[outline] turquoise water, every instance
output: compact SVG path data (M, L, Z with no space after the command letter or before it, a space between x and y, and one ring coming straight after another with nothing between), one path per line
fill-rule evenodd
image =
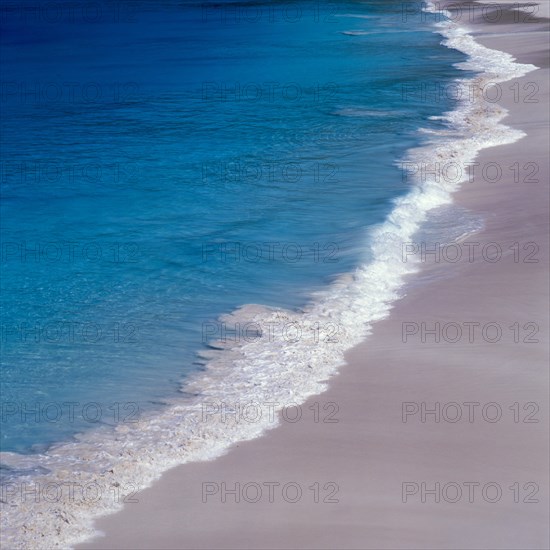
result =
M248 302L298 309L312 293L367 260L365 243L369 228L385 220L394 200L409 190L395 161L419 141L418 127L438 129L442 123L428 118L450 109L450 103L412 95L403 100L403 86L450 81L459 73L451 64L464 59L458 52L442 47L429 22L402 21L402 2L340 2L336 5L305 1L284 3L232 2L204 5L193 2L138 3L115 17L111 3L93 20L78 13L41 16L19 9L2 12L1 231L2 383L1 451L33 453L95 426L157 407L177 392L183 379L203 366L196 353L206 347L204 325Z

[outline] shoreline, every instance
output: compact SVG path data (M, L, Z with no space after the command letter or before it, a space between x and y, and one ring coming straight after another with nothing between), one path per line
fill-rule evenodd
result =
M107 535L77 548L405 548L545 548L548 544L548 431L547 316L545 308L548 285L548 207L545 123L549 114L539 112L548 94L547 69L542 68L519 79L519 87L536 80L541 94L538 106L504 100L508 112L504 123L527 134L512 144L482 150L476 160L481 163L537 162L539 184L529 184L529 193L509 177L496 189L476 175L454 195L454 203L484 216L486 226L471 239L482 246L499 241L504 249L518 241L537 243L539 263L475 261L425 265L418 277L435 274L437 280L407 288L409 294L394 304L389 318L377 322L367 340L346 354L347 364L331 381L327 392L309 399L301 409L338 405L338 422L287 422L258 439L238 444L227 454L211 462L187 464L171 470L140 496L140 502L96 523ZM402 341L403 323L487 323L496 321L503 327L537 321L540 343L505 341L497 343L476 339L471 343ZM249 484L290 483L332 492L338 486L337 504L326 493L317 504L306 498L293 504L274 493L274 502L235 502L231 489ZM504 412L502 421L492 422L476 415L473 422L419 421L414 407L439 403L496 403ZM438 484L464 487L464 483L495 484L505 489L501 501L490 502L492 495L473 494L473 501L422 500L414 491L426 483L431 488ZM516 54L514 36L492 37L493 28L485 24L476 40L489 47ZM526 403L537 403L536 424L504 415L517 403L523 412ZM515 482L522 491L534 488L526 483L536 483L538 504L522 493L518 503L508 497ZM528 48L521 53L523 63L533 61ZM410 412L411 421L403 422L403 406ZM225 503L220 496L225 482L227 491ZM406 486L407 502L403 502L403 482ZM514 252L507 250L504 257L510 259Z
M255 440L238 444L226 455L212 462L186 464L169 471L151 488L140 494L144 500L96 523L106 535L78 548L247 548L545 548L548 544L548 431L547 316L545 308L548 285L548 164L545 156L548 114L539 112L548 95L547 69L543 68L518 80L521 87L536 79L542 97L534 109L525 103L503 102L508 111L505 124L526 131L526 136L512 144L482 150L477 162L536 162L540 167L539 184L529 184L529 193L510 178L496 190L477 176L454 195L454 203L484 215L485 226L472 240L482 243L536 242L540 251L539 263L510 262L504 266L489 261L426 265L419 277L431 271L446 277L413 288L407 296L394 304L390 318L376 322L369 338L346 355L347 365L331 380L327 393L309 399L303 408L335 402L339 407L339 423L289 422ZM504 326L536 319L542 341L529 348L529 343L475 341L471 343L402 341L403 323L488 323L497 320ZM517 403L538 403L538 424L512 421L493 422L477 417L471 422L423 422L403 421L403 402L410 412L423 403L433 408L434 403L496 403L504 410ZM538 502L488 502L474 494L472 502L423 502L412 492L424 483L494 483L506 487L536 482ZM340 498L338 503L282 502L235 503L229 491L225 503L220 497L219 488L263 482L298 483L302 488L336 482ZM486 25L479 30L488 34L475 39L487 46L517 55L513 34L504 40L491 36L494 28ZM203 503L205 481L213 497ZM522 62L533 62L528 50L521 52ZM408 503L403 501L403 482L406 486Z
M494 346L475 345L476 352L462 344L429 346L407 341L407 347L401 349L402 326L397 327L405 318L411 327L438 319L456 324L462 321L484 323L484 317L449 294L450 285L459 294L464 282L476 281L480 288L487 285L487 279L515 288L520 277L525 285L527 275L536 272L536 282L532 288L541 288L548 271L541 271L540 263L530 271L532 265L513 265L504 272L501 265L485 261L482 265L461 260L452 265L423 265L421 272L413 275L405 288L411 294L392 304L390 317L376 322L367 342L355 347L346 354L346 366L337 369L339 376L330 375L329 390L321 393L324 382L319 387L319 392L302 404L301 410L314 410L314 419L306 422L283 421L277 430L270 430L258 438L234 444L228 453L216 459L223 450L214 449L211 462L195 462L176 467L166 473L148 489L136 494L138 504L129 503L117 514L99 519L96 524L107 533L107 538L98 538L78 548L156 547L171 548L217 548L258 547L311 547L364 548L366 534L370 548L413 547L425 548L425 539L419 538L416 530L401 532L413 546L402 546L399 537L380 532L389 518L380 517L380 509L386 509L388 516L399 519L407 529L412 528L411 520L420 524L427 514L437 517L446 511L424 504L399 510L396 494L388 494L388 484L376 486L389 475L388 467L398 470L404 465L397 460L393 463L387 459L407 449L414 457L419 442L433 445L435 439L447 442L449 438L462 442L471 440L473 426L477 444L480 436L494 437L495 432L501 439L501 451L509 450L509 425L485 426L457 424L458 429L452 434L453 422L442 426L435 425L431 434L424 425L412 428L393 414L397 411L402 415L401 407L389 407L381 419L374 410L374 421L362 418L365 411L387 403L389 397L403 396L418 387L417 374L421 378L426 398L417 400L424 402L436 396L443 402L461 401L445 388L445 380L441 378L441 365L431 365L444 351L451 356L457 352L473 364L467 368L452 360L451 378L456 379L456 387L467 387L466 401L496 402L490 391L484 390L493 383L494 369L487 373L480 371L494 354ZM519 239L517 228L494 220L504 211L508 221L520 219L513 211L524 197L517 193L517 185L506 185L506 195L495 205L494 189L474 176L472 184L465 183L455 197L455 204L484 215L486 227L470 239L492 244L497 235L505 250L506 239ZM518 380L512 360L520 361L527 353L524 347L502 345L496 355L508 361L503 372L514 380L514 390L522 395L521 399L506 386L497 388L499 399L508 406L518 402L539 402L541 422L515 434L514 438L540 458L545 453L542 448L533 445L532 434L536 430L538 441L545 443L543 428L548 425L546 404L540 390L544 390L537 367L529 371L531 377L524 381ZM234 504L215 501L204 502L204 482L213 492L223 484L267 483L297 483L303 490L321 501L327 497L322 491L337 489L340 502L315 502L270 502L265 506L261 501L251 508L250 502ZM544 131L536 134L532 129L533 121L514 115L514 105L511 105L505 124L514 119L514 129L527 130L527 136L511 144L483 150L476 160L485 159L487 163L500 162L503 167L517 147L528 139L539 138L537 145L544 144ZM351 464L360 468L362 460L382 473L373 480L359 479L355 473L346 471ZM508 318L506 310L500 311L493 298L489 305L489 311L499 311L502 327L513 325L524 303L520 301L513 309L514 317ZM452 319L429 307L434 295L438 306L448 301L447 311L464 311L461 318L457 313ZM536 228L540 236L543 216L549 209L540 196L537 201ZM537 240L539 258L547 259L548 242L541 236ZM442 527L435 541L435 547L445 547L448 535ZM420 363L411 373L398 363L412 359ZM540 538L539 522L528 524L528 529ZM484 381L480 391L472 392L471 380ZM515 254L524 257L522 247L506 252L505 257ZM421 453L413 463L416 467L426 461L426 455ZM325 456L344 448L344 455L336 459ZM484 510L480 515L486 514L485 523L489 522L495 510ZM290 532L285 534L278 532L282 523L291 526ZM277 449L290 448L289 456L281 457ZM544 182L548 167L544 167L538 177L540 182ZM529 305L544 305L538 293L538 300L530 299ZM399 434L399 441L391 443L386 438ZM372 496L382 496L382 503L371 502ZM184 517L193 517L193 524L179 521ZM539 306L537 316L544 322L544 312ZM343 481L339 482L334 475L344 471ZM518 329L518 338L526 319L532 319L532 315L524 319ZM362 525L361 515L369 515L370 519ZM464 461L454 460L455 469L463 465ZM425 284L421 283L426 276L436 278ZM334 414L338 422L324 422ZM257 529L247 530L250 522L257 524ZM334 528L334 539L324 526ZM308 528L320 530L313 537ZM524 157L514 152L520 162L524 163ZM502 488L513 482L503 479ZM466 303L473 298L466 292ZM504 148L508 153L494 154ZM366 453L365 457L357 457L358 452ZM539 183L536 191L540 191L544 183ZM461 506L461 514L469 513ZM136 525L143 526L143 531L136 529ZM433 379L438 379L439 383L433 386ZM460 529L444 523L447 528ZM540 162L545 158L539 151ZM545 334L544 326L538 334ZM220 524L212 530L212 523ZM402 382L412 376L406 385ZM247 510L251 517L244 517ZM525 291L519 295L525 299ZM373 527L376 534L371 537Z

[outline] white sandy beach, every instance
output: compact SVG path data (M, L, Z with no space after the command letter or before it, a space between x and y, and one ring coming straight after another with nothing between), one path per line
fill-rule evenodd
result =
M480 20L474 26L476 40L486 46L513 54L519 61L541 67L518 80L519 102L513 95L514 80L503 84L502 106L510 112L504 123L528 134L516 143L483 150L477 160L481 166L497 162L504 174L498 182L485 181L480 170L455 196L455 203L482 216L486 227L467 240L477 242L473 262L464 253L460 261L435 263L430 255L420 274L410 276L405 297L396 303L389 318L377 323L367 341L347 354L347 363L331 381L328 391L303 405L304 419L295 423L286 421L263 437L236 445L224 456L212 461L186 464L166 472L158 482L135 496L140 502L127 504L121 512L100 519L95 526L105 534L77 549L171 548L208 549L226 548L453 549L549 549L549 342L548 335L549 263L549 117L548 20L538 22L489 24ZM432 329L436 322L478 327L470 343L467 332L456 342L421 337L422 322ZM337 404L336 422L315 422L310 408L316 404ZM221 491L223 483L229 489L250 483L250 492L238 502L230 492L223 503ZM479 252L489 243L497 243L504 253L500 261L490 262ZM483 337L480 330L490 322L503 329L498 343ZM526 162L538 166L537 182L524 181ZM294 503L295 484L284 499L280 489L287 483L297 484L304 492ZM523 101L530 83L536 83L536 104ZM422 422L421 407L432 409L439 403L440 421L428 413ZM519 163L520 182L514 181L513 164ZM449 403L459 403L463 417L455 422L457 407ZM403 342L403 323L408 323L409 337ZM523 261L535 249L537 262ZM547 3L536 16L549 16ZM262 497L254 503L257 486L263 489Z

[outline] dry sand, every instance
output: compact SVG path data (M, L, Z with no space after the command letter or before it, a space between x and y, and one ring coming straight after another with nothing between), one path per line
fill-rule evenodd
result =
M311 399L302 407L303 419L295 423L286 422L259 439L237 445L226 455L212 462L187 464L169 471L151 488L138 493L138 503L128 504L121 513L98 520L97 527L106 535L78 548L258 548L458 549L467 548L514 549L549 548L548 301L549 296L548 75L546 22L476 26L477 39L486 46L512 53L521 61L545 67L519 79L519 86L535 81L538 103L514 102L512 92L505 94L501 104L511 112L504 122L529 134L515 144L484 150L478 160L482 164L496 162L503 168L503 179L493 184L478 176L456 195L456 203L484 216L486 228L467 240L481 243L471 263L464 254L461 262L427 262L421 274L410 278L406 297L397 302L389 319L377 323L369 340L348 353L347 362L326 393ZM465 333L460 341L435 343L430 335L423 344L419 334L402 339L403 322L421 324L478 322L482 326L493 321L503 328L500 342L485 342L478 328L472 344ZM256 482L264 490L259 502L236 501L229 493L223 503L220 491L203 501L204 482L212 489ZM401 410L404 402L442 407L440 422L412 413L404 423ZM445 403L479 402L472 421L451 422L457 410ZM529 162L538 164L538 183L514 182L511 166L519 161L521 180L527 173L522 166ZM314 422L310 405L320 403L322 420L331 412L321 407L330 402L338 404L337 423ZM480 251L485 243L499 243L504 253L500 262L485 262ZM518 322L520 341L529 336L534 323L539 327L538 342L514 342L514 332L508 328ZM297 483L304 492L298 502L290 503L296 491L288 485L285 501L280 488L287 483ZM537 243L536 264L523 261L532 249L521 249L528 242ZM428 490L439 484L440 502L429 491L422 503L422 482ZM495 402L502 410L502 419L490 423L499 407L482 405ZM510 246L520 242L520 261L516 262ZM246 497L253 501L257 485L248 485ZM336 502L323 502L337 485ZM275 483L272 503L268 499L268 482ZM319 482L320 502L316 503L312 488ZM448 502L455 498L457 483L463 494L457 502ZM503 491L498 502L488 502L496 497L497 486ZM403 503L403 483L411 493ZM519 423L514 417L514 407L519 405Z

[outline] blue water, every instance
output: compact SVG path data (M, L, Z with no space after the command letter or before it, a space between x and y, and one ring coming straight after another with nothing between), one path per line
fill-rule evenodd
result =
M436 128L442 123L428 118L450 109L450 102L412 95L403 101L403 85L450 82L459 72L451 66L463 56L440 45L430 22L402 21L402 2L217 2L170 2L93 3L100 11L84 12L84 3L75 2L75 11L31 8L40 2L3 5L1 23L1 238L2 378L1 451L31 453L115 418L115 410L132 415L156 407L178 391L182 380L201 366L196 353L206 346L203 325L247 302L296 308L305 304L312 291L324 288L333 278L365 261L367 228L384 220L394 200L409 189L395 163L408 148L419 144L418 127Z

